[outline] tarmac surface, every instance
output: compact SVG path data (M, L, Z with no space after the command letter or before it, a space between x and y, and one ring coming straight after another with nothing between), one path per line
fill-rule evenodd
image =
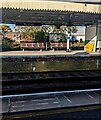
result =
M30 111L35 110L33 111L40 110L45 110L59 108L65 108L82 106L89 105L94 105L92 104L96 105L101 104L101 91L86 91L82 92L76 92L66 93L64 92L59 94L59 93L48 94L44 94L27 96L28 95L24 96L20 96L14 97L14 96L9 99L7 98L3 98L2 104L3 106L3 113L22 112L20 111Z

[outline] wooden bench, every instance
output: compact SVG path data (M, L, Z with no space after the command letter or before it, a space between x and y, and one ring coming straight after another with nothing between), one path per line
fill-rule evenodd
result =
M23 42L21 43L20 44L20 48L25 49L44 49L45 47L43 42L41 43L31 43Z
M50 48L53 49L58 48L59 49L63 49L67 48L67 43L65 42L57 42L59 43L54 42L50 42Z

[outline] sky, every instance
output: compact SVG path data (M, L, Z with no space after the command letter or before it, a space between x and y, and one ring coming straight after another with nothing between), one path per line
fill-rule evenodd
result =
M15 26L15 24L8 24L6 25L11 26L9 27L13 30Z
M80 34L83 34L84 36L85 32L85 27L83 26L78 26L77 29L78 27L78 32L76 33Z
M5 24L8 25L13 31L13 29L15 26L15 24ZM3 24L1 23L0 23L1 26Z

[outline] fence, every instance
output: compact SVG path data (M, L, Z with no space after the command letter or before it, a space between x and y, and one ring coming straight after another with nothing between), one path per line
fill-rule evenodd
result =
M45 47L43 42L41 43L29 43L25 42L27 43L22 42L21 44L20 42L20 48L27 49L44 49Z
M43 43L31 43L25 42L21 42L20 44L20 48L27 49L44 49L46 45L42 42ZM60 49L66 49L67 47L67 43L65 42L49 42L48 44L50 44L47 46L51 49L57 49L55 48Z
M54 43L56 42L52 43L54 42L50 42L50 48L52 49L56 48L60 49L64 49L67 48L67 43L65 42L60 42Z

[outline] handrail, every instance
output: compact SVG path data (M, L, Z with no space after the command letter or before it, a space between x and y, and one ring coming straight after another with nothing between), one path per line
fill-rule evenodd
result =
M76 93L83 92L87 92L100 91L101 89L99 88L97 89L92 89L78 90L73 90L67 91L63 91L49 92L38 93L26 94L22 94L12 95L0 96L0 99L5 98L19 97L33 96L36 95L48 95L55 94L68 93Z

